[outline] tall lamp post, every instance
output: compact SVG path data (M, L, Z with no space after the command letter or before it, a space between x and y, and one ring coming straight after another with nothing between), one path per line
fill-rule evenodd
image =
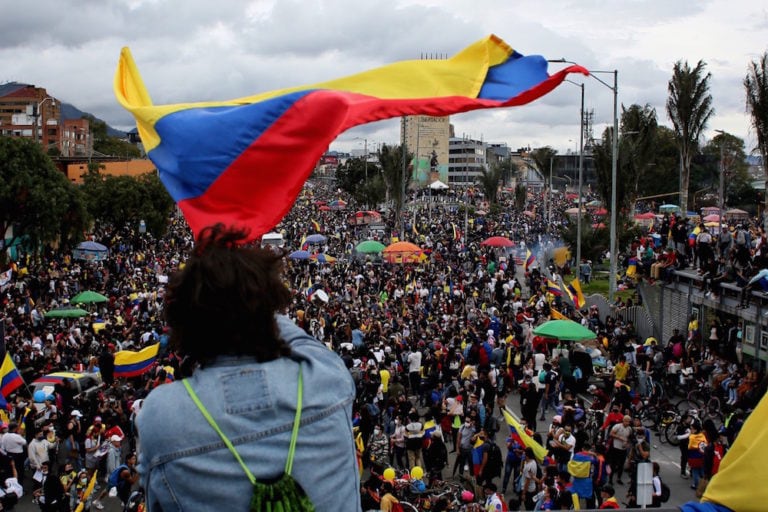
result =
M38 119L42 113L42 106L48 101L50 101L52 106L55 108L56 104L56 99L50 96L46 96L42 101L33 105L34 129L34 140L36 143L39 142L38 124ZM43 125L45 121L45 116L41 116L43 117Z
M725 174L724 155L724 137L726 133L722 130L714 130L722 136L720 143L720 162L719 169L720 173L719 180L718 206L719 210L718 219L719 217L718 235L721 231L724 217L724 198L725 182L724 178Z
M611 206L610 229L610 264L609 287L609 301L613 302L616 289L617 257L617 176L618 154L618 114L617 103L618 87L617 83L618 71L616 70L611 71L589 70L590 76L609 89L613 92L613 121L611 171ZM613 87L593 74L597 73L613 74Z
M577 229L576 258L576 266L578 270L581 263L582 224L582 210L583 194L582 190L583 178L583 162L584 142L583 138L584 132L584 84L575 82L568 79L564 80L580 88L581 92L580 113L580 127L579 150L578 187L577 192L578 196ZM577 276L579 275L577 270Z
M618 109L617 105L618 85L618 70L609 71L599 70L588 70L590 76L613 92L613 119L611 181L611 207L610 230L610 249L609 301L613 302L616 289L617 255L617 245L616 241L617 235L617 182L618 148ZM613 86L594 75L597 74L613 74ZM547 60L551 62L575 64L577 63L562 58L554 60Z

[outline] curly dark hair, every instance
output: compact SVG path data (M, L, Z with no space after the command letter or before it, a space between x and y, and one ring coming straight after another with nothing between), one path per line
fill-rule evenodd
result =
M171 277L166 294L165 317L171 329L171 345L204 365L220 355L251 355L262 363L291 354L287 343L279 337L275 313L287 307L290 301L290 292L282 280L283 272L283 255L261 247L242 245L249 239L247 231L216 224L201 231L193 254L182 269Z

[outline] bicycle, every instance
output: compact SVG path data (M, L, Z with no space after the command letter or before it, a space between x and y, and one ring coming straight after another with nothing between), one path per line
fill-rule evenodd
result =
M667 424L664 430L664 437L671 446L680 446L680 441L677 437L677 431L680 424L684 420L686 416L690 416L697 420L699 416L699 413L697 409L691 409L682 413L678 413L674 420Z
M720 399L716 393L706 381L699 380L696 387L689 392L686 399L691 404L698 404L698 408L702 413L703 419L709 419L713 421L717 427L723 424L724 418L721 409L721 404Z

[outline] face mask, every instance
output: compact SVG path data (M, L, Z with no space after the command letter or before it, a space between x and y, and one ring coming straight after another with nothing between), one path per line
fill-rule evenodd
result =
M81 484L86 484L88 480L86 479L88 478L81 478L80 481Z

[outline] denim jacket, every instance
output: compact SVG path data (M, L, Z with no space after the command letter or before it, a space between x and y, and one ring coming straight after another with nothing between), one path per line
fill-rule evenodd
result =
M355 394L353 380L339 357L280 314L277 318L281 337L290 345L293 356L259 364L251 357L220 356L213 363L195 371L189 381L200 399L257 479L266 481L282 474L287 457L297 398L297 379L300 361L303 375L303 404L292 475L306 492L318 511L360 511L359 479L352 433L351 409ZM139 469L149 512L166 511L248 511L253 489L244 471L190 398L181 381L156 387L145 400L137 421L140 440Z

